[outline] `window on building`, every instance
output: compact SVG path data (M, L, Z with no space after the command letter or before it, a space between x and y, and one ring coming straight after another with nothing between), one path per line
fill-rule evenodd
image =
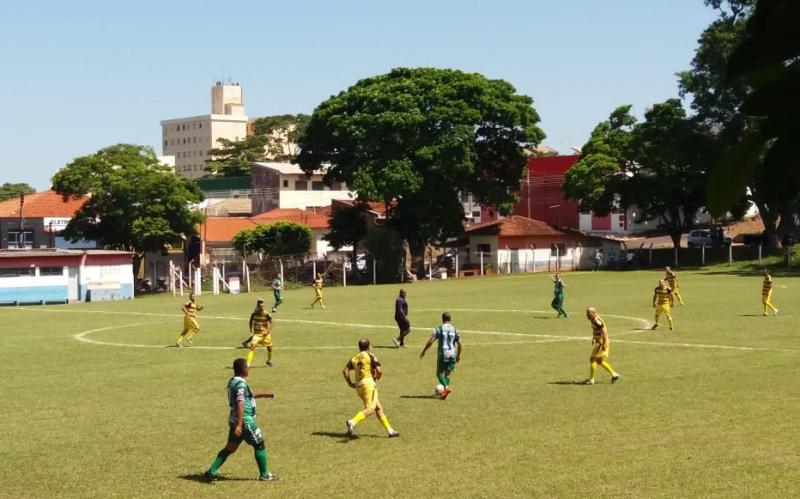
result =
M332 182L331 183L331 190L342 190L342 184L339 182L334 181Z
M27 276L35 276L35 269L32 267L22 267L20 268L0 268L0 278L20 277Z
M552 244L551 245L551 256L563 256L566 252L566 244L564 243L554 243Z
M8 236L8 248L14 249L18 249L27 248L29 249L33 247L33 230L25 230L23 231L9 231Z
M284 188L288 188L289 186L289 181L287 180L283 180L283 186Z
M202 123L199 123L199 128L202 129Z
M39 276L63 276L63 267L40 267L39 272Z
M164 147L167 147L168 146L168 142L166 139L164 142Z
M476 249L478 252L489 253L491 252L491 245L487 243L485 244L478 244L476 245Z
M296 180L294 186L295 190L308 190L308 182L305 180Z
M472 213L472 217L477 220L478 219L480 219L481 212L479 211L473 211Z
M324 183L321 181L312 181L312 190L319 191L324 190Z

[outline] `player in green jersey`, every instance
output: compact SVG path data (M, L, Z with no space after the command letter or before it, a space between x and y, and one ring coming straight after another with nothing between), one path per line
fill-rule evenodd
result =
M219 470L229 456L235 452L243 440L254 448L256 461L259 469L259 480L266 481L278 480L278 477L268 471L267 454L262 433L255 420L257 398L274 398L273 394L268 392L258 393L253 393L246 381L249 371L246 360L238 357L233 364L234 376L228 381L227 392L230 408L228 441L226 447L219 451L216 458L210 468L203 474L210 482L217 478Z
M551 307L558 312L558 318L562 317L566 318L568 317L567 313L563 310L564 296L564 292L565 284L561 278L560 273L556 273L552 278L554 285L554 297L551 303Z
M424 347L420 355L421 360L433 343L438 341L437 354L437 378L444 388L440 396L444 401L451 392L449 388L450 382L450 375L455 369L456 365L461 359L462 346L459 335L455 327L451 323L451 317L449 313L442 313L442 320L443 323L435 328L431 336Z
M277 307L283 303L282 296L282 292L284 288L283 283L279 274L278 274L273 281L271 286L273 291L274 297L274 304L271 310L272 314L277 312Z

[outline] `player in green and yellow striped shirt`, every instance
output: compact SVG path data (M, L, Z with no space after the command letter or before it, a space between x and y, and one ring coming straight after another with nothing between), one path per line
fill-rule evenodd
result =
M768 315L768 310L772 308L774 315L778 315L778 309L773 305L771 300L772 296L773 286L773 280L768 270L766 267L763 271L764 278L762 286L762 293L763 315L766 316Z
M673 322L670 311L670 308L674 301L673 292L671 288L667 286L665 280L661 279L657 287L655 288L653 298L653 306L655 310L655 323L652 327L652 329L658 328L660 315L664 314L668 321L670 330L673 330Z

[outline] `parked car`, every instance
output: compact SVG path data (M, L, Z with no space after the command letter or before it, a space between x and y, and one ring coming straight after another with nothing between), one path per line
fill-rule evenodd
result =
M687 239L687 247L714 246L718 245L727 246L731 245L732 241L731 237L723 233L721 242L716 236L715 238L714 230L710 229L697 229L689 232Z

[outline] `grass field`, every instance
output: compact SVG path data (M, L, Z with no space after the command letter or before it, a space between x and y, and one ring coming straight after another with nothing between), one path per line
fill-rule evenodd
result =
M246 353L233 347L246 337L247 319L258 295L201 296L200 332L192 349L169 348L181 328L180 297L150 296L128 302L0 309L0 436L0 495L11 497L75 496L80 497L271 495L282 497L419 497L604 496L609 497L796 496L800 485L800 409L799 278L777 276L774 300L782 312L776 317L761 317L759 276L727 273L724 268L679 273L687 306L674 309L675 331L649 331L652 291L661 272L566 273L568 319L557 319L549 307L553 287L546 274L415 283L407 287L413 331L407 349L390 348L394 328L392 307L399 285L326 289L327 310L310 310L311 289L288 291L275 321L275 368L263 367L265 352L259 351L249 379L253 389L274 391L276 400L259 401L257 419L266 437L271 470L282 478L279 482L259 483L251 448L244 444L220 471L224 479L209 485L198 480L224 442L227 434L225 389L233 359ZM389 418L403 436L389 440L374 416L356 428L360 438L346 440L344 422L360 409L360 400L342 381L341 370L363 336L369 337L385 370L379 393ZM433 398L435 354L419 360L419 351L442 311L451 311L464 343L463 359L453 376L453 394L446 402ZM611 329L611 362L623 377L614 387L601 369L595 387L573 384L587 377L591 330L582 312L587 305L597 306Z

